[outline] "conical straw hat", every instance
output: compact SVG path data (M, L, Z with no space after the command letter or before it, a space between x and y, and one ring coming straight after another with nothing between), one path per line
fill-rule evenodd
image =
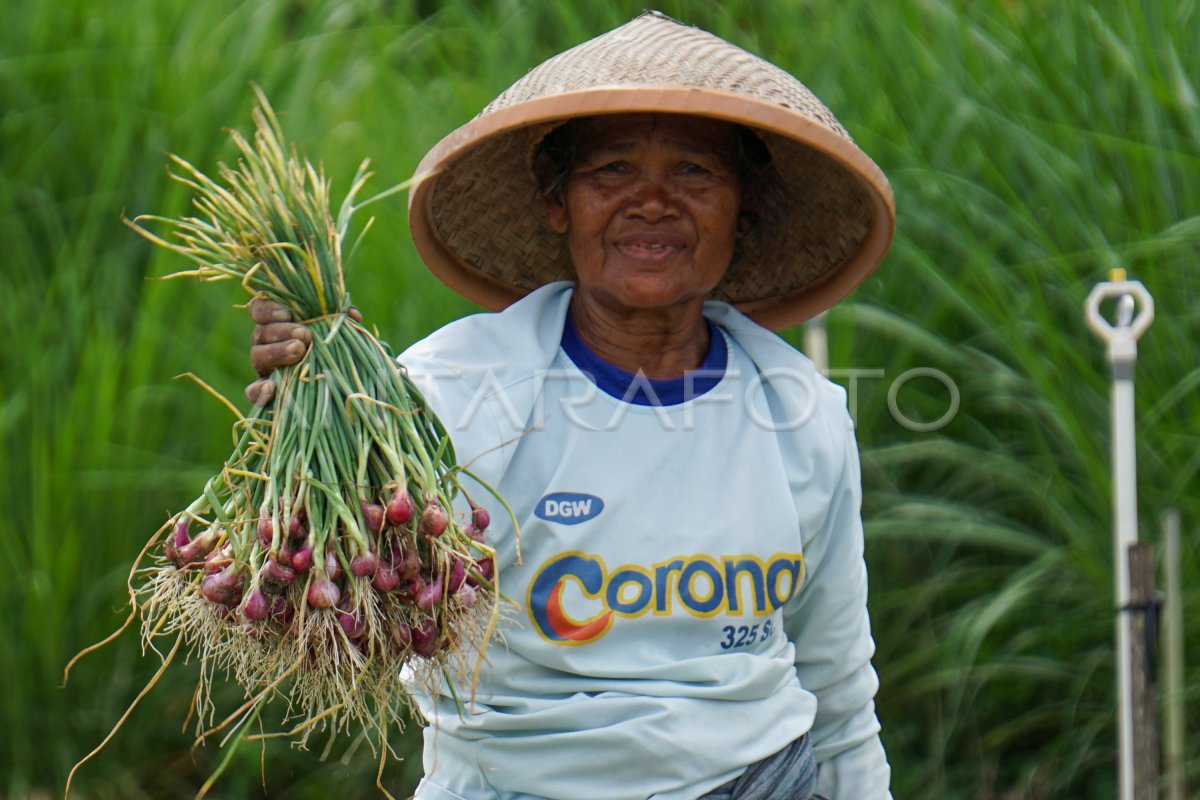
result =
M829 110L805 87L785 71L713 35L650 11L622 26L553 57L536 67L493 101L475 119L446 136L422 159L409 200L410 225L417 249L432 272L453 290L489 309L501 309L544 283L574 277L565 237L548 229L529 159L532 138L571 118L623 113L671 113L695 115L742 124L759 135L769 150L777 179L768 182L757 202L761 219L753 232L740 240L740 254L713 293L773 330L808 319L838 302L877 266L890 244L895 223L891 187L880 169L860 150Z

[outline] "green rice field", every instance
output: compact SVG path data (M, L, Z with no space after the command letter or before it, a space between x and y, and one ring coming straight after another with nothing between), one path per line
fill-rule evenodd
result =
M1108 362L1083 320L1084 297L1114 267L1143 282L1156 299L1157 318L1141 341L1137 377L1140 536L1161 551L1159 518L1170 507L1182 513L1187 689L1164 700L1187 711L1187 787L1200 792L1200 196L1200 6L1191 0L663 0L661 11L719 34L793 72L827 103L893 182L898 213L896 244L878 273L828 315L831 376L853 390L863 460L868 562L880 684L878 707L898 800L1108 799L1117 796ZM345 191L359 161L371 157L377 191L406 179L428 149L541 59L629 20L644 3L499 0L58 0L11 0L0 5L0 562L0 604L13 628L0 647L0 798L60 798L69 769L105 736L158 666L132 631L78 665L63 688L62 669L74 653L111 632L124 618L124 576L148 536L200 489L229 451L230 412L177 374L193 372L241 403L251 325L236 287L152 280L185 267L179 256L153 247L122 224L122 215L185 213L189 197L166 173L168 150L207 170L234 152L223 128L249 129L254 82L270 96L288 133ZM81 800L190 798L224 755L215 741L195 750L186 720L197 664L174 664L104 751L79 770L71 796ZM425 271L408 237L403 195L372 206L376 219L347 275L357 305L396 350L473 308ZM239 750L210 798L378 798L372 753L338 746L322 760L323 741L308 752L279 743ZM383 785L406 797L420 776L419 731L413 726L394 743L404 760L387 767ZM955 413L945 380L900 377L912 369L937 370L959 393Z

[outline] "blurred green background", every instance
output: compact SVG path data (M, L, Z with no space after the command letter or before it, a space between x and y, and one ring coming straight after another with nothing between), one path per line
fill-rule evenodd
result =
M1162 509L1180 507L1186 535L1200 524L1200 378L1196 344L1200 326L1200 13L1194 0L724 0L671 0L661 10L726 37L792 71L830 106L894 182L899 218L896 244L881 270L829 316L832 368L874 371L856 383L882 724L898 798L1112 798L1116 791L1107 362L1081 318L1086 292L1118 265L1148 285L1159 316L1142 341L1137 383L1141 537L1156 542ZM642 0L599 3L501 0L126 0L122 3L13 1L0 5L0 561L0 600L12 629L0 645L0 796L41 799L60 795L69 767L99 742L155 669L131 633L81 663L61 689L64 663L121 621L125 572L148 535L194 495L229 450L229 412L176 374L192 370L240 402L250 324L235 287L147 281L184 266L122 226L121 213L183 214L189 198L166 177L164 152L176 152L206 170L233 153L223 127L249 128L252 80L268 92L290 136L345 188L359 159L372 157L378 190L407 178L425 151L538 61L639 13ZM74 798L189 798L223 754L214 744L193 751L182 728L197 667L175 665L104 751L79 771ZM348 277L356 303L397 349L473 308L426 274L408 240L402 196L383 203ZM374 761L365 749L346 760L278 746L240 751L213 798L374 798ZM912 367L942 370L962 393L958 413L937 431L911 431L889 410L888 389ZM1194 536L1185 535L1182 556L1190 643L1184 704L1196 732L1199 576ZM935 379L907 382L896 401L904 418L934 420L948 408L947 388ZM384 785L402 798L419 776L419 757L388 767ZM1200 785L1200 737L1189 743L1190 785ZM396 746L413 755L413 729Z

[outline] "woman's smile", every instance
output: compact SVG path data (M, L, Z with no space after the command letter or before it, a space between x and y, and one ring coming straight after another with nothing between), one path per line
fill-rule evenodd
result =
M651 265L657 265L666 263L686 249L686 242L683 237L651 233L637 233L618 237L613 246L627 259Z

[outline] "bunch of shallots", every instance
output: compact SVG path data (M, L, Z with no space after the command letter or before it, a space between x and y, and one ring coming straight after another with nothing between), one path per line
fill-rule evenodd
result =
M362 166L336 218L331 215L328 180L284 145L277 120L261 94L253 141L231 134L242 155L235 168L221 166L219 183L174 156L181 173L173 176L193 189L197 217L140 217L132 224L142 235L191 259L197 268L181 273L209 281L235 278L250 294L279 303L312 332L312 345L301 363L274 372L275 400L234 424L234 452L197 498L155 534L131 576L130 591L147 646L171 636L203 664L196 700L199 739L225 729L239 742L274 699L291 736L302 743L317 729L338 733L361 730L386 758L388 725L399 725L411 700L409 680L445 681L456 693L467 676L463 664L477 664L499 614L493 549L485 542L490 513L465 493L449 436L385 345L352 317L343 274L343 238L367 173ZM216 672L232 676L245 689L246 703L218 722L210 690ZM164 238L141 227L147 219L166 226Z

